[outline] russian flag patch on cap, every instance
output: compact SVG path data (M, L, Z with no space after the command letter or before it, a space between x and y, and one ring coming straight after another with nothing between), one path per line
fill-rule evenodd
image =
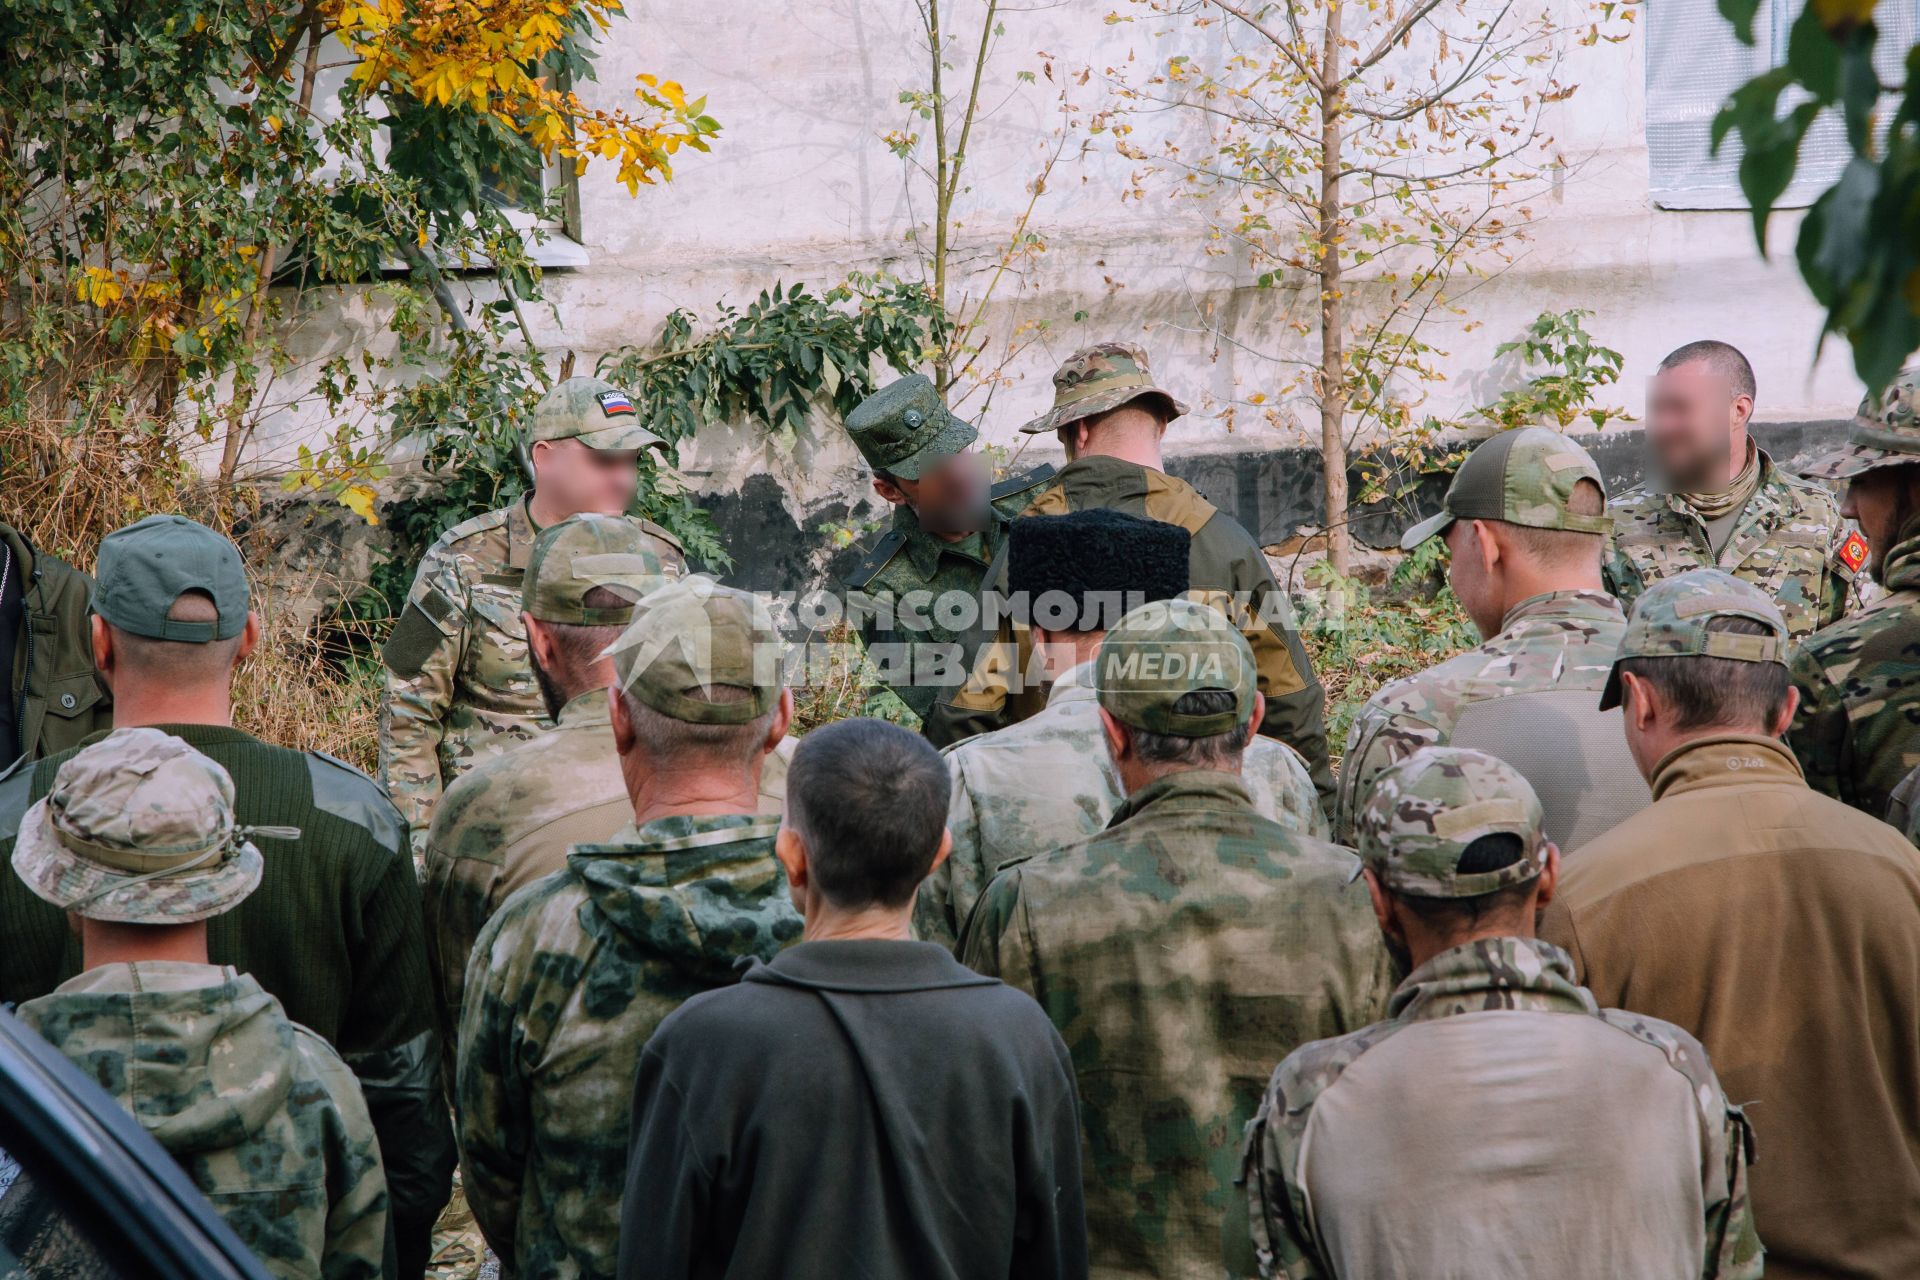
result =
M608 390L596 394L596 398L602 409L605 416L609 418L622 415L638 416L634 406L625 394L616 390Z

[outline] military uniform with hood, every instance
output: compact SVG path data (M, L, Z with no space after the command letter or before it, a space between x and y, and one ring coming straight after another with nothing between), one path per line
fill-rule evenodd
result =
M0 622L10 615L17 617L14 633L0 637L0 669L8 673L5 721L12 731L0 734L0 766L21 756L35 760L76 746L89 735L111 727L111 698L95 671L90 632L90 579L58 559L34 548L19 531L0 523Z
M745 812L718 816L674 816L629 825L606 844L575 845L564 869L511 896L480 932L466 975L456 1098L464 1190L476 1221L502 1262L503 1274L537 1280L611 1276L615 1270L634 1076L646 1041L663 1019L692 995L733 983L741 959L769 960L803 931L772 846L779 819ZM686 719L708 714L734 724L747 709L763 715L778 697L779 685L756 682L751 655L728 639L778 644L752 596L687 578L642 600L613 655L620 684L659 712ZM678 641L703 625L712 632L710 681L689 672L697 660ZM685 696L708 682L754 688L749 702L712 703Z
M1898 529L1873 574L1886 591L1868 607L1808 637L1795 652L1789 666L1801 699L1787 737L1811 787L1878 818L1885 817L1892 793L1906 775L1920 765L1920 681L1914 678L1920 658L1920 514ZM1916 401L1920 399L1920 367L1903 371L1883 396L1865 399L1850 431L1849 444L1807 468L1806 475L1846 481L1871 469L1920 465L1920 421L1916 421Z
M290 1020L254 978L225 965L138 960L97 966L20 1006L18 1016L96 1082L177 1160L244 1244L278 1277L323 1280L381 1280L389 1271L387 1187L367 1106L352 1073L325 1040ZM225 912L259 885L262 858L234 817L232 784L224 770L177 739L152 728L117 730L63 764L54 791L31 810L12 855L13 868L35 893L60 908L94 919L149 925L183 924Z
M465 520L442 535L423 556L405 606L382 653L385 675L379 733L380 779L408 822L414 854L421 855L433 811L447 784L480 761L503 753L546 727L545 709L530 665L520 613L523 578L538 528L532 520L529 494L509 506ZM640 425L628 396L597 379L575 376L554 387L535 409L531 441L578 439L592 448L612 451L667 450L666 442ZM663 565L673 573L685 568L681 546L668 531L649 521L637 520Z

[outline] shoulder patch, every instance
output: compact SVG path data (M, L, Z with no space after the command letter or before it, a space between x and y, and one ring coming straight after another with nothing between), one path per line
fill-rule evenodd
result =
M856 589L864 589L886 564L905 546L907 539L904 533L897 529L886 532L861 561L843 579L843 584Z
M452 543L481 532L502 526L507 522L508 508L502 508L477 515L455 525L446 531L439 540L443 545Z
M990 501L998 501L1036 488L1054 476L1056 469L1052 464L1045 464L1018 477L1010 477L991 486L989 493Z
M1858 531L1849 531L1847 536L1836 550L1835 557L1850 573L1857 574L1866 563L1869 556L1869 545Z
M397 854L408 850L407 828L399 812L382 788L368 775L342 760L323 752L309 751L304 753L307 761L315 808L365 829L388 852Z

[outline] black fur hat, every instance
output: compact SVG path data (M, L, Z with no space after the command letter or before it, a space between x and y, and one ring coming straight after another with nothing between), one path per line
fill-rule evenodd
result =
M1190 535L1180 526L1104 509L1093 509L1056 516L1026 516L1012 521L1009 534L1008 586L1015 618L1051 631L1095 631L1109 629L1128 610L1144 603L1177 597L1188 591Z

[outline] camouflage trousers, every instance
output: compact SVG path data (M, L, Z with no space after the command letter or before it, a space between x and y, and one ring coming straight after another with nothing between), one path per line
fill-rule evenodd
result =
M429 1280L489 1280L498 1275L498 1268L467 1204L459 1174L455 1171L452 1197L436 1223L426 1275Z

